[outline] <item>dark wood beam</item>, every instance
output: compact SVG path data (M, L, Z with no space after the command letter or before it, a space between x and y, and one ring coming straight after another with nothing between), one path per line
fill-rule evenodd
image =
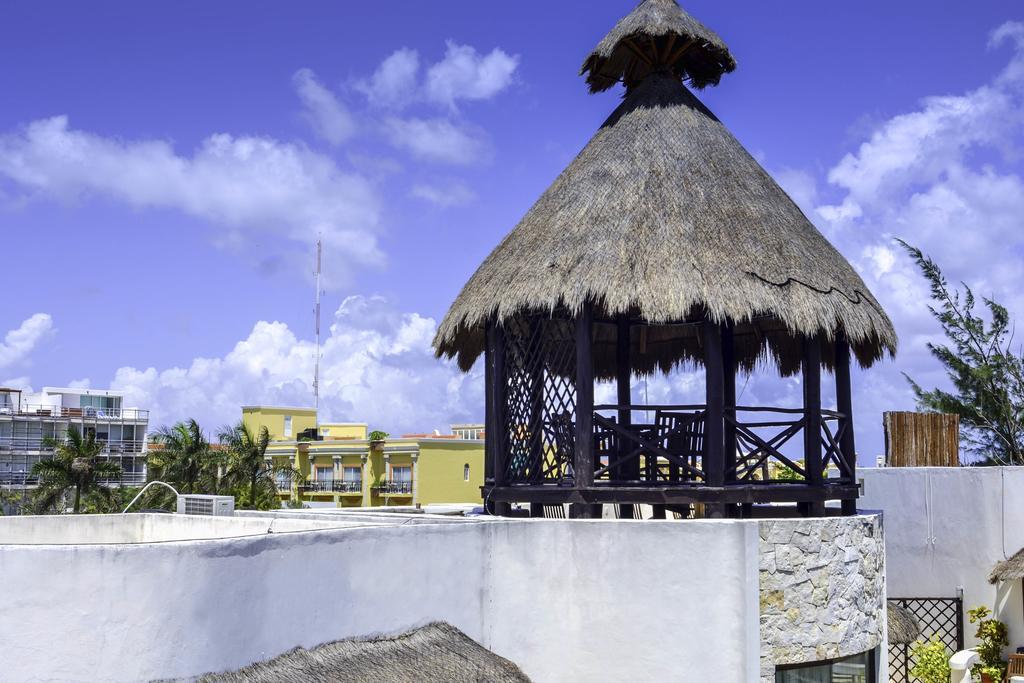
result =
M675 486L595 486L583 489L550 485L497 487L484 492L494 501L533 502L551 505L569 503L619 503L661 505L675 505L701 503L707 505L717 503L738 504L793 503L815 503L822 504L826 501L854 499L858 496L857 486L848 484L826 484L815 489L802 483L788 484L759 484L710 487L697 485Z
M734 420L736 416L736 379L737 367L734 342L734 326L730 323L726 323L722 328L722 341L724 380L724 409L726 414ZM736 477L737 453L736 430L731 421L726 420L724 426L724 450L725 468L727 473L726 481L734 481Z
M543 421L544 399L544 365L542 355L543 344L540 339L542 333L540 317L533 317L529 322L530 342L527 347L536 349L534 357L528 359L529 391L529 422L527 428L529 432L529 469L528 474L530 481L539 482L542 478L544 455L543 438L544 434Z
M594 482L593 424L594 368L592 349L592 305L587 303L576 318L575 329L576 363L576 408L574 474L575 487L579 489L592 487ZM575 507L572 513L577 517L594 517L596 512L588 505Z
M856 467L856 458L851 379L851 357L849 343L841 333L835 343L835 374L837 405L837 411L844 416L840 419L840 429L842 433L840 440L840 448L842 457L849 466L852 474L851 483L857 484ZM849 515L856 514L856 500L843 501L843 513Z
M802 375L804 419L804 457L807 485L813 488L821 488L824 484L822 455L821 402L821 342L819 336L805 338L803 344ZM824 514L824 505L811 503L807 512L812 516L820 516Z
M491 397L495 432L493 441L494 465L494 480L496 486L502 486L507 480L507 436L508 432L505 384L505 342L504 331L500 324L494 324L492 328L492 352L493 356L492 369L492 386Z
M711 487L720 487L725 483L724 437L724 422L725 380L721 330L718 324L710 320L706 320L701 327L706 378L706 403L703 466L706 484ZM725 512L721 505L713 503L705 507L705 515L712 518L722 518Z
M485 330L485 444L484 483L488 486L494 484L495 444L498 431L494 423L495 412L493 403L494 385L494 374L493 370L494 356L493 344L494 332L494 323L492 321L487 323Z
M627 316L622 316L617 320L616 351L616 373L617 401L620 406L630 406L631 402L631 325ZM622 464L611 473L613 478L633 480L639 479L639 457ZM618 424L628 429L632 420L632 411L627 407L622 407L617 412ZM632 518L634 509L632 505L621 505L619 510L620 518ZM628 454L629 444L620 437L617 441L619 448L619 458Z

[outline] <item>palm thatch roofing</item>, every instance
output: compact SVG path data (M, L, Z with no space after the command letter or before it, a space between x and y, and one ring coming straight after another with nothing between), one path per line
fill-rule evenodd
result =
M677 363L702 359L699 330L691 323L705 318L734 324L737 362L749 372L760 358L774 361L785 376L799 371L802 337L819 335L829 340L843 334L863 367L896 350L897 338L889 318L854 269L805 216L787 194L682 82L676 70L662 66L628 89L623 102L468 281L440 325L433 344L438 356L457 357L461 369L468 370L483 350L485 324L530 315L571 318L592 303L597 321L608 322L625 315L642 327L632 341L631 366L637 373L671 370ZM595 371L599 377L614 377L615 326L598 324L594 339ZM649 0L636 10L663 6L675 0ZM826 345L824 364L832 366L831 345Z
M887 631L889 644L908 644L917 640L921 633L920 624L912 612L906 608L890 602L887 606L887 616L888 626Z
M989 577L989 581L993 584L1003 581L1019 580L1024 578L1024 548L1022 548L1010 558L999 562L995 565Z
M344 640L322 645L311 650L297 649L265 662L253 664L234 672L206 675L199 680L204 683L306 683L310 681L331 681L335 683L421 683L437 682L470 683L529 683L529 679L511 662L492 653L449 624L437 622L394 637L364 640Z
M640 53L642 48L659 38L665 38L664 45L660 45L663 62L688 79L693 86L699 88L717 84L722 74L734 71L736 63L724 41L714 32L692 17L679 6L676 0L643 0L635 10L618 22L612 30L586 59L580 73L585 74L592 93L609 89L622 79L642 77L645 66L650 66ZM637 68L642 70L638 73L630 73Z

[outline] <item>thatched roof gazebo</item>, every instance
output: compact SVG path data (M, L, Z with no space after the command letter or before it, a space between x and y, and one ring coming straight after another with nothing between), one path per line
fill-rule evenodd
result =
M769 175L689 89L714 84L736 64L723 39L684 12L674 0L645 0L603 39L582 67L594 93L623 82L626 97L592 139L470 278L440 326L434 348L467 370L486 354L488 461L484 491L490 508L500 514L512 502L530 502L538 514L543 504L574 503L576 515L593 516L601 503L649 503L688 514L700 502L709 516L752 514L757 503L793 503L802 514L822 514L827 500L841 500L846 513L853 512L857 493L849 368L852 355L865 367L896 350L896 336L890 320L855 271ZM630 398L632 376L670 371L683 364L703 365L706 375L705 404L685 406L635 405ZM802 373L804 402L798 409L736 405L736 376L770 363L784 376ZM834 411L820 407L821 367L835 371L838 405ZM619 394L615 405L594 405L594 379L616 380ZM839 476L825 478L830 465Z

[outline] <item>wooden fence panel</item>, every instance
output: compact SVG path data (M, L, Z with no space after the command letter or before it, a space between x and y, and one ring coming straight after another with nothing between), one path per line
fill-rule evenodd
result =
M884 412L883 418L886 454L886 465L890 467L921 467L928 466L955 467L959 466L959 420L958 415L934 413L900 412Z

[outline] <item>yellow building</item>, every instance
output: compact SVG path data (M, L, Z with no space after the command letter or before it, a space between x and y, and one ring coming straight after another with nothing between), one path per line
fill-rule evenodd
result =
M484 437L482 425L452 425L452 434L411 434L374 441L366 423L316 423L316 412L311 409L251 406L243 408L243 422L254 431L265 425L273 440L266 455L281 464L289 464L303 475L299 481L279 476L278 490L282 500L297 499L307 503L332 504L339 507L409 506L450 503L482 504L481 487L483 483Z

